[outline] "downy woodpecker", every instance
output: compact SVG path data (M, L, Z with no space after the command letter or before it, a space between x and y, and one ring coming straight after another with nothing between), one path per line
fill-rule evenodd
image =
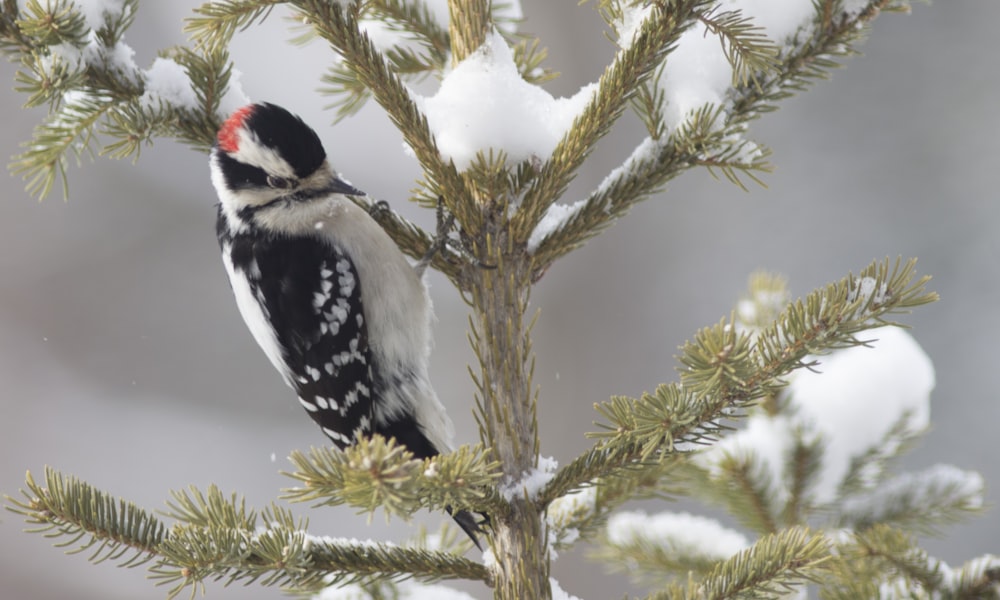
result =
M394 438L420 459L451 450L452 426L428 379L431 306L421 275L372 217L346 196L364 194L334 173L317 134L298 117L278 106L261 102L238 109L222 126L210 156L211 178L219 198L217 231L224 264L240 313L255 340L323 432L341 449L375 433ZM452 515L476 544L480 525L469 511L460 511Z

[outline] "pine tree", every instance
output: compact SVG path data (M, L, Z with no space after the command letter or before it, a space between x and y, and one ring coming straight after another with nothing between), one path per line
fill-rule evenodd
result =
M29 191L45 197L60 180L67 195L65 168L70 153L138 158L142 145L167 136L206 152L237 90L227 48L232 37L284 5L303 26L303 38L319 38L332 49L331 68L322 78L343 119L374 99L399 129L424 171L411 200L428 209L442 208L459 233L434 257L433 267L448 277L471 306L469 338L479 364L472 371L481 444L420 462L392 441L373 437L343 452L321 447L292 455L292 486L282 499L321 506L345 505L404 518L421 509L466 508L491 515L490 547L484 563L463 557L470 545L450 532L401 545L365 543L315 535L282 504L256 510L215 487L174 492L165 518L49 468L40 482L29 473L20 497L8 497L7 506L34 527L101 562L146 566L172 596L210 581L270 584L313 593L335 584L374 598L434 594L409 580L477 579L492 588L495 598L551 598L556 587L548 574L552 556L582 540L596 542L598 559L654 586L650 598L777 597L813 583L822 597L998 597L1000 560L986 556L954 569L922 552L913 537L981 510L984 484L977 474L942 465L917 474L894 474L891 464L920 434L919 402L904 403L869 446L853 452L830 486L835 440L804 417L811 405L799 382L821 356L844 356L879 336L870 330L896 325L895 316L937 299L911 261L877 261L792 303L781 278L759 273L731 315L697 332L681 349L678 380L635 398L616 397L596 405L599 422L592 448L562 468L540 456L528 304L532 286L556 260L584 244L682 172L702 166L742 187L768 170L768 150L746 138L748 124L849 57L879 13L909 8L904 0L817 0L811 18L772 40L751 16L712 0L603 0L596 5L619 49L597 84L557 111L566 122L555 137L533 140L528 149L498 143L468 155L448 146L432 102L415 100L405 82L489 66L528 93L550 77L541 41L518 31L516 11L481 0L449 0L447 23L426 3L402 1L226 0L204 4L186 24L191 45L163 50L155 69L143 70L123 57L124 35L138 12L139 0L100 4L98 23L69 0L4 0L0 29L2 50L21 64L16 79L30 106L48 105L49 116L12 166L27 179ZM640 116L649 136L582 201L560 204L575 173L597 143L628 109ZM670 61L690 30L718 45L727 65L726 78L689 107L675 95L681 82ZM651 516L619 511L631 498L688 495L722 507L758 538L754 541L705 519L667 513ZM392 211L366 205L406 253L420 258L435 237ZM777 460L747 434L756 426L782 432ZM366 32L372 22L398 35L378 45ZM190 89L170 91L162 82L182 77Z

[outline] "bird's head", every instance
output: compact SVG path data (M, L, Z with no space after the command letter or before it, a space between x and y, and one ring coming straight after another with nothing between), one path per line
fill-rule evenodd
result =
M326 153L317 134L297 116L278 106L267 103L254 103L236 110L224 123L218 133L211 157L212 180L225 211L242 222L252 222L256 213L263 211L295 209L299 205L335 194L360 195L364 193L337 177L326 159Z

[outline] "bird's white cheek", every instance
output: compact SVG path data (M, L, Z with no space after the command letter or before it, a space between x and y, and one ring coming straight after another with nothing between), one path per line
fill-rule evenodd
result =
M295 172L289 163L274 149L266 146L252 133L245 130L238 131L239 141L236 152L230 153L231 157L241 163L258 167L264 170L267 174L287 178L295 178Z

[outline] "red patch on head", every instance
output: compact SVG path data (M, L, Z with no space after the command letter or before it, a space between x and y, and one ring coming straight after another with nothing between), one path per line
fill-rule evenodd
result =
M238 151L239 147L239 140L238 131L242 128L245 121L254 111L255 105L251 104L243 107L235 111L223 124L218 133L217 137L219 148L228 153L234 153Z

